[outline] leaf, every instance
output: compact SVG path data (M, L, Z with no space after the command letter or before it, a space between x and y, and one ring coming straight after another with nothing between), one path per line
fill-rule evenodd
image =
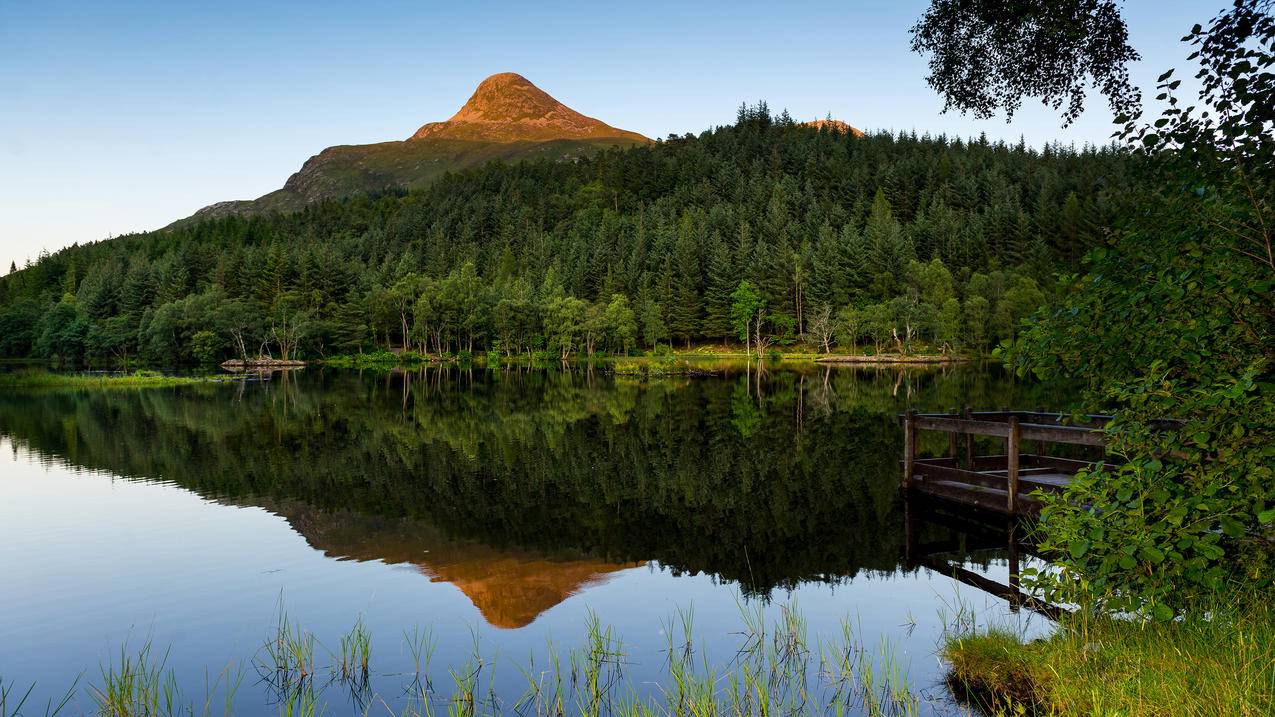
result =
M1174 69L1172 68L1161 74L1157 79L1157 82L1162 82L1167 79L1174 73Z
M1243 536L1245 532L1243 525L1234 519L1224 515L1220 520L1220 522L1223 532L1227 535L1233 538L1239 538Z
M1085 540L1071 540L1068 545L1068 549L1073 558L1079 559L1083 557L1088 551L1090 547L1089 541Z
M1275 519L1275 508L1263 511L1258 514L1258 521L1263 525L1271 524Z
M1172 620L1174 615L1173 610L1166 605L1161 603L1155 605L1152 610L1154 618L1160 621L1165 622Z

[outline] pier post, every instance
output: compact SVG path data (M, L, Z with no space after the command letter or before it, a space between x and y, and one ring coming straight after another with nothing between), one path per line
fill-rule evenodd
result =
M1009 434L1007 438L1007 478L1008 512L1012 515L1017 515L1018 508L1019 456L1021 431L1018 416L1010 416L1009 421Z
M916 445L916 409L911 409L906 412L904 431L904 458L902 488L906 490L910 487L914 470L914 464L917 450Z
M948 457L952 459L953 466L956 466L958 462L958 441L956 432L949 432L949 444ZM953 419L961 417L956 408L952 408L949 412Z
M975 470L974 465L974 445L975 439L973 434L965 433L965 470ZM973 420L972 409L969 405L964 407L963 416L964 420Z

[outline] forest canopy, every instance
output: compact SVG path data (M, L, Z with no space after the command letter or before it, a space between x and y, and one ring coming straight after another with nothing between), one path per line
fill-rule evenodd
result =
M732 316L732 296L745 281L757 295L755 334L761 343L807 342L827 351L831 346L980 351L1015 335L1017 325L1047 300L1055 277L1104 240L1139 189L1137 163L1150 160L1113 147L1028 146L935 136L881 133L864 136L797 124L784 113L775 117L764 103L740 108L735 124L638 147L608 150L570 162L497 163L445 177L422 191L384 193L316 204L296 214L220 217L74 247L47 255L0 280L0 355L104 364L132 360L169 364L283 353L302 358L401 346L428 353L491 351L561 355L735 340L740 333Z

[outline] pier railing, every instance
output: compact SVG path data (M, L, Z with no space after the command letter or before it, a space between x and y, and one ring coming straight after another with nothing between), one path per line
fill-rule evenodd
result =
M963 411L943 414L908 412L903 415L904 428L903 489L919 487L929 494L1013 514L1026 513L1020 493L1025 477L1031 484L1031 489L1061 489L1080 468L1102 462L1053 457L1045 454L1045 444L1066 444L1099 447L1105 445L1106 437L1102 428L1112 417L1101 415L1086 415L1069 424L1063 414L1038 411L973 411L967 408ZM949 433L948 457L918 459L918 431L936 431ZM1002 438L1005 442L1004 455L975 456L975 439L979 436ZM1034 443L1035 452L1023 454L1024 441Z

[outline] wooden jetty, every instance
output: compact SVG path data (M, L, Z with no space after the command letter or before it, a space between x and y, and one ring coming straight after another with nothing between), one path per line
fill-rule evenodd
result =
M1102 428L1110 416L1086 415L1079 422L1065 423L1061 414L1037 411L972 411L968 407L961 412L939 414L908 412L901 415L904 425L903 490L1010 515L1037 515L1041 504L1030 495L1036 491L1062 491L1081 468L1103 463L1103 459L1065 458L1046 454L1046 445L1057 444L1102 447L1106 442ZM947 456L918 458L918 431L936 431L949 435ZM975 455L976 437L1003 438L1003 453L989 455ZM1033 452L1023 452L1026 445Z

